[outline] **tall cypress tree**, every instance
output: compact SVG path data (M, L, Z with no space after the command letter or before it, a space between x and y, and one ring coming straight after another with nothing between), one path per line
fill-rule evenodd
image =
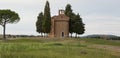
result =
M74 33L76 33L76 35L79 34L83 34L85 30L84 23L82 21L82 17L81 19L79 14L78 13L75 17L75 23L73 24L74 26Z
M49 2L47 0L46 3L44 10L44 14L43 27L43 31L46 33L50 33L51 27L51 18L50 9Z
M69 31L71 34L72 37L73 29L73 24L72 26L73 22L74 13L72 11L71 6L72 5L68 4L67 5L65 8L65 16L66 14L69 18Z
M85 25L82 20L82 17L81 19L79 14L77 15L79 20L78 19L79 25L78 24L79 28L77 34L83 34L85 31Z
M36 25L36 30L39 34L40 32L42 36L43 30L43 24L42 26L43 22L43 13L42 12L38 15Z
M65 10L65 14L70 18L69 21L69 31L71 34L74 33L79 34L83 34L85 30L84 23L82 21L82 17L81 19L79 14L76 15L75 12L74 14L71 8L71 5L69 4L68 3Z

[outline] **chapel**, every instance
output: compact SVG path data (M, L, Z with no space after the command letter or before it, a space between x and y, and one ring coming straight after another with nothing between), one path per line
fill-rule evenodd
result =
M50 37L60 37L58 38L63 37L69 37L69 17L65 15L65 11L63 10L59 10L58 15L57 16L53 16L51 19L51 30L49 36Z

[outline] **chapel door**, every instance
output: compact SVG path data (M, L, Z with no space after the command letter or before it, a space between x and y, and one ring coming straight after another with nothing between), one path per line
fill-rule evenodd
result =
M64 37L64 32L62 32L62 37Z

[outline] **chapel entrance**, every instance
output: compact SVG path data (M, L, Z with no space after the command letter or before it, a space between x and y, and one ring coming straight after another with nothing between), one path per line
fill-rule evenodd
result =
M62 37L64 37L64 32L62 32Z

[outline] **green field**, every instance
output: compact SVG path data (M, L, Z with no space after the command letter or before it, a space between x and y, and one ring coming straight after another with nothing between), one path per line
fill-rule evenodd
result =
M0 43L0 58L120 58L120 50L119 52L120 45L120 41L115 41L99 39L90 39L76 38L78 39L74 38L69 38L67 39L63 38L55 39L57 38L52 39L42 38L19 38L15 39L11 39L4 41L1 40ZM113 49L108 49L111 48ZM116 50L117 49L119 50Z

